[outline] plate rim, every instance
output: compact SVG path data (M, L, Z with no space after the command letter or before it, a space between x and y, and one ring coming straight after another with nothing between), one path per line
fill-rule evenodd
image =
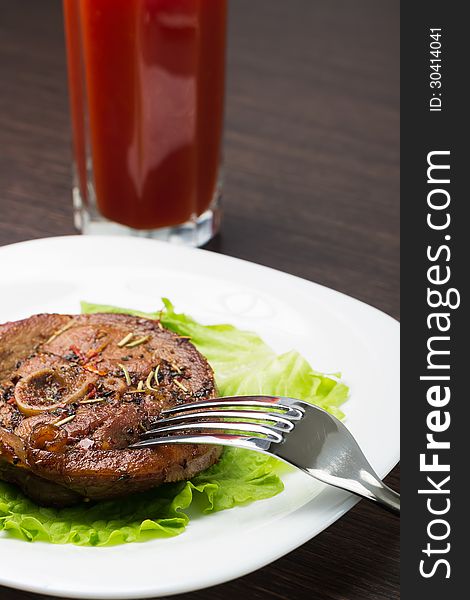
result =
M217 259L233 261L236 263L241 263L250 267L255 266L284 276L288 278L299 282L311 284L327 292L339 295L348 301L354 301L386 317L395 323L400 327L400 320L381 309L367 302L356 297L318 282L295 275L283 270L250 260L245 259L218 252L213 251L203 248L186 246L145 237L118 235L104 235L100 234L94 235L69 234L60 236L51 236L16 242L0 246L0 253L8 249L23 246L52 242L56 242L72 240L118 240L125 242L132 241L132 243L137 242L151 243L163 247L169 247L178 251L208 255Z

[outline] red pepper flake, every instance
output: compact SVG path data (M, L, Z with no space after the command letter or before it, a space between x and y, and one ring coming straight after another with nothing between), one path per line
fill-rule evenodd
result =
M89 363L82 365L84 369L85 369L93 373L97 374L101 376L104 376L108 373L105 371L100 371L95 365L91 363Z
M16 404L16 401L14 396L13 396L5 402L7 402L7 404L12 405Z
M100 354L106 347L108 344L108 342L104 342L104 343L99 346L99 347L95 349L91 349L87 352L86 357L89 359L93 358Z
M87 394L86 393L86 398L90 399L96 397L97 393L96 387L93 385L92 385L89 390Z
M81 350L75 345L71 345L69 348L80 360L81 361L86 361L87 358Z

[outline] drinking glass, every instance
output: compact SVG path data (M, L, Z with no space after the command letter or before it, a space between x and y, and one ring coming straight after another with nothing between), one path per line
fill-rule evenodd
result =
M218 230L220 221L221 175L221 154L223 123L227 0L63 0L73 138L74 168L73 202L76 227L84 234L116 233L158 238L196 246L206 243Z

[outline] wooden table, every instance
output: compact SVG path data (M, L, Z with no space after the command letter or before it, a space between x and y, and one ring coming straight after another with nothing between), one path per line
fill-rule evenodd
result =
M225 212L222 235L208 246L211 250L269 265L344 292L399 317L399 111L399 46L398 3L391 0L290 0L233 0L231 7L225 165L226 169ZM70 140L61 13L59 0L0 0L0 244L6 244L28 239L73 233L70 191ZM393 600L398 598L399 523L396 518L362 502L339 521L300 548L267 567L238 580L188 595L183 598L218 599L238 598L249 592L250 599ZM0 588L1 600L33 600L34 595ZM398 468L386 480L398 488Z

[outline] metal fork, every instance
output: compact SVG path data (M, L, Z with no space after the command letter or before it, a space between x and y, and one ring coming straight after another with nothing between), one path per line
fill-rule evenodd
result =
M400 496L381 481L370 465L353 436L339 420L318 407L303 401L285 397L259 396L233 396L180 405L161 412L161 418L153 423L151 429L142 434L143 440L129 447L134 448L154 447L163 444L212 444L249 449L272 455L298 468L322 482L353 493L376 503L396 513L400 512Z

